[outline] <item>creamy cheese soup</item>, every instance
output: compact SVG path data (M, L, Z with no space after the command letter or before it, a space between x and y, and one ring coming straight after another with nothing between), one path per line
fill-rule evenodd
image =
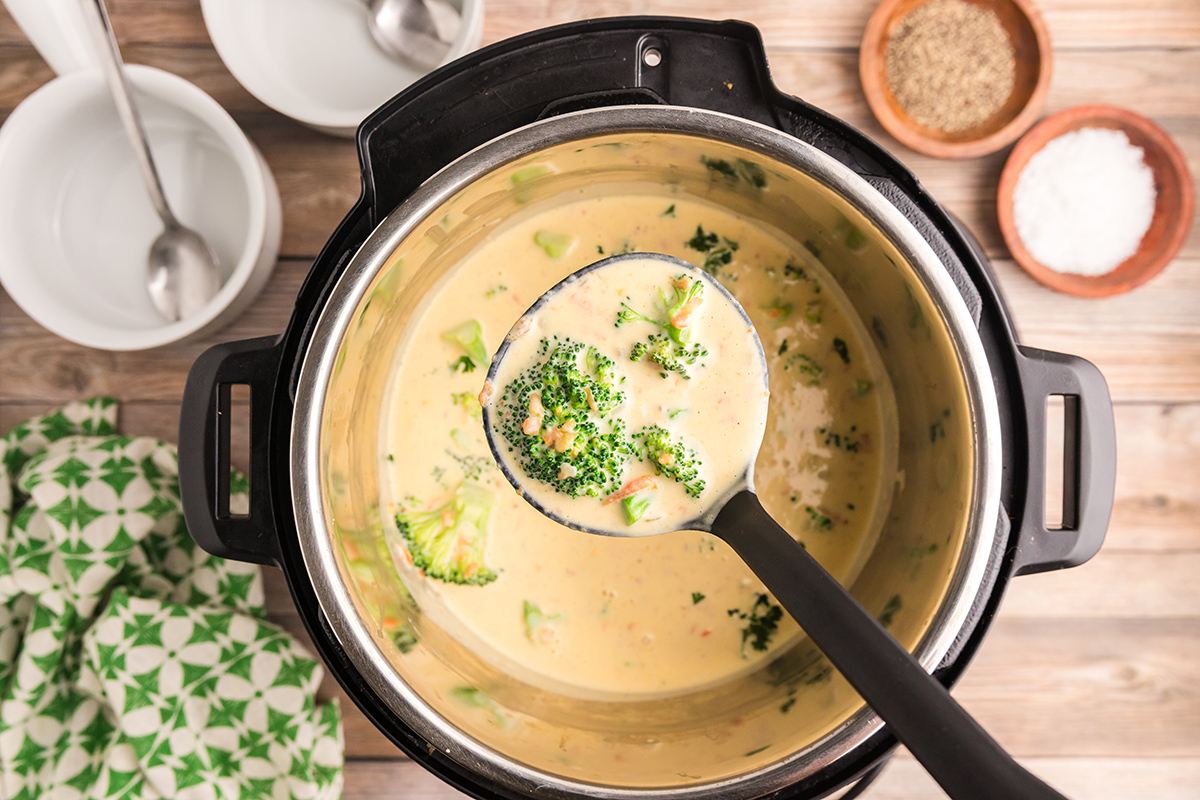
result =
M851 583L871 553L896 481L895 405L880 359L837 284L802 245L753 221L689 198L631 195L588 198L533 210L493 235L440 280L410 322L395 358L386 401L389 417L381 434L382 514L408 548L396 568L425 615L491 663L522 680L579 697L641 698L682 692L742 675L798 639L799 629L728 546L708 534L686 531L641 538L600 537L567 528L542 515L513 490L489 454L478 399L491 354L532 302L568 275L608 255L636 251L668 254L694 264L726 286L746 310L764 345L771 392L766 427L754 470L757 491L767 511L840 581ZM686 388L686 382L670 371L662 385L681 391L676 418L727 429L737 412ZM649 317L656 306L640 287L626 292L629 306ZM694 341L713 349L721 336L697 331ZM624 369L654 369L649 364L612 358ZM630 336L647 337L651 328L629 328Z
M634 254L610 258L568 279L537 303L513 328L480 397L496 450L515 482L542 510L573 526L620 535L646 535L684 529L741 486L763 438L769 393L763 355L752 325L733 299L707 274L675 259Z

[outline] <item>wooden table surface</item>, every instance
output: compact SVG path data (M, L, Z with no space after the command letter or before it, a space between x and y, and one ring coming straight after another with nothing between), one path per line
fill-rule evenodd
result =
M1016 579L982 649L954 694L1014 756L1074 799L1200 799L1200 224L1196 224L1180 256L1159 278L1129 294L1108 300L1078 300L1043 289L1013 265L999 235L993 198L1005 153L966 162L941 162L912 153L887 136L868 112L856 74L857 45L875 0L487 0L484 43L550 24L600 15L648 13L746 19L763 30L776 84L865 130L915 171L933 196L966 221L988 250L1025 344L1082 355L1103 369L1114 399L1119 445L1116 503L1106 546L1083 568ZM179 402L189 364L210 343L281 332L310 261L358 195L359 173L352 143L318 134L263 107L236 82L217 57L204 27L198 0L108 0L127 60L161 67L195 82L228 109L265 154L279 184L284 208L283 247L274 275L260 299L238 322L208 340L138 353L104 353L69 344L37 326L0 290L0 430L64 402L106 393L121 399L124 430L174 440ZM1099 101L1131 108L1158 121L1182 147L1194 175L1200 175L1200 0L1039 0L1055 45L1055 68L1046 112ZM405 758L343 697L347 759L346 798L447 798L459 796ZM53 74L0 7L0 119ZM903 751L866 796L878 800L945 796ZM266 569L271 616L295 632L302 631L278 572ZM328 678L325 695L341 694Z

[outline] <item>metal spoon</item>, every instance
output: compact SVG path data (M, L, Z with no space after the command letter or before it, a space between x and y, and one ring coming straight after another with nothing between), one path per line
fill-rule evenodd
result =
M769 516L753 491L753 469L756 453L751 453L740 480L730 487L715 487L710 506L692 520L682 520L673 529L707 531L728 543L881 718L953 800L1066 800L1063 796L1015 762L881 624L788 533ZM484 392L483 420L489 445L506 478L538 510L571 527L603 536L640 536L636 528L594 528L546 511L535 497L543 488L526 485L533 482L521 472L500 432L507 411L499 406L504 393L500 383L514 372L504 361L514 341L528 331L559 293L585 275L602 279L607 268L631 258L663 259L701 281L708 277L690 265L666 255L639 253L608 258L579 271L545 293L517 323L493 359ZM746 380L766 382L765 358L760 340L738 302L713 280L705 302L725 302L737 307L762 364L761 375L745 370ZM748 409L743 419L765 418L766 393L762 393L764 409ZM625 393L636 391L636 385L625 383Z
M371 34L381 49L390 56L424 72L430 71L443 62L459 32L462 21L461 12L446 0L363 0L369 7L368 23Z
M120 53L103 0L80 0L90 28L103 71L128 138L133 148L140 172L153 205L165 228L152 244L147 259L147 288L154 306L167 321L174 322L196 314L215 296L221 285L216 256L206 242L197 232L182 225L171 211L152 157L143 123L136 107Z

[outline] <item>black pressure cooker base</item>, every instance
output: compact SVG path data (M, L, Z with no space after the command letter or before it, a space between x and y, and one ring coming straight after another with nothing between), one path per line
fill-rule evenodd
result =
M216 555L281 566L318 654L362 712L403 751L459 791L477 798L514 798L522 796L482 778L417 737L364 682L326 621L301 556L290 497L290 439L296 384L312 330L336 281L373 229L424 181L454 159L497 137L548 116L604 106L662 103L717 111L769 125L824 151L860 175L906 215L939 256L977 323L997 391L1004 443L1001 533L986 579L988 586L936 676L948 687L956 682L975 653L1012 575L1078 564L1098 548L1112 501L1104 495L1105 473L1099 469L1099 491L1088 494L1088 478L1114 445L1090 434L1086 419L1078 425L1080 472L1075 494L1080 531L1074 542L1046 544L1040 492L1043 440L1038 415L1048 393L1097 393L1075 366L1017 346L1013 326L979 245L928 195L911 173L872 140L832 116L778 90L771 81L759 31L745 23L653 17L625 17L578 22L525 34L476 51L418 81L369 117L357 132L363 194L321 251L299 293L293 317L284 336L216 346L193 366L185 393L180 433L180 477L188 525L199 544ZM770 798L819 798L859 780L848 796L856 796L875 778L897 743L884 728L847 759L772 794ZM251 385L251 507L248 519L227 514L229 384ZM645 55L653 49L661 60L651 67Z

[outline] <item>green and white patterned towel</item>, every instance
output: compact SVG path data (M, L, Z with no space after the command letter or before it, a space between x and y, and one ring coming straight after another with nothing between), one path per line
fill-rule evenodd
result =
M175 448L152 439L115 436L116 402L98 398L22 424L0 441L0 797L16 800L252 798L322 800L341 796L343 754L338 706L314 701L322 669L288 633L265 621L259 568L208 556L188 536L180 507Z

